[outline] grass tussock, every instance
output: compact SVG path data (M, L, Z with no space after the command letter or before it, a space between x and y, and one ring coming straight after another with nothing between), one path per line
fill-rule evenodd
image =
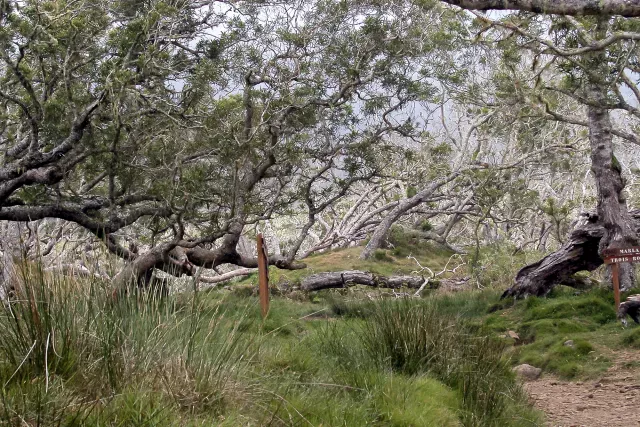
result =
M109 295L106 284L95 281L79 281L46 273L36 266L25 266L21 272L22 283L15 298L0 308L0 374L1 420L10 426L25 423L32 425L103 425L108 420L118 420L118 425L179 425L183 415L187 419L214 419L225 411L226 405L237 400L244 391L239 389L237 378L250 357L249 343L225 317L225 313L219 310L203 310L196 298L181 302L174 299L161 299L144 293L115 301Z
M464 426L533 425L539 420L528 410L524 394L514 379L509 362L504 356L505 344L493 336L463 322L458 318L447 314L433 301L402 300L373 303L363 310L370 313L366 322L361 323L356 334L351 339L356 338L361 348L361 354L353 354L353 344L349 345L334 335L327 343L338 356L338 360L368 360L380 370L389 370L413 377L427 376L436 379L454 391L459 400L458 416ZM354 367L347 364L345 370L354 372Z

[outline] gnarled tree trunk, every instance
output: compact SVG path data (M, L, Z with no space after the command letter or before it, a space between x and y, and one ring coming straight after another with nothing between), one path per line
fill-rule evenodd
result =
M604 232L599 244L600 254L604 249L619 247L634 246L638 244L637 234L628 211L626 200L623 193L624 183L619 165L614 155L611 131L611 123L608 111L591 105L588 110L591 150L592 168L595 178L598 197L597 213ZM626 263L620 265L620 284L622 289L628 289L633 286L634 278L633 270L630 264Z
M593 271L604 263L599 252L605 231L604 226L598 215L583 214L581 220L577 222L566 243L557 251L532 264L521 269L516 276L514 285L503 293L502 298L509 297L521 298L529 295L542 296L550 292L555 285L560 284L575 285L576 279L572 276L579 271ZM640 209L628 213L634 231L640 231Z
M607 58L602 50L590 55L589 62L585 65L590 67L589 80L583 88L588 102L587 110L591 156L591 169L594 175L598 198L596 216L572 232L569 241L560 250L521 270L516 277L516 284L505 292L503 296L543 295L549 292L553 286L579 270L593 270L602 264L601 254L604 249L638 245L637 223L629 212L623 191L625 183L621 175L621 168L613 152L613 134L609 110L604 107L607 103L608 77L610 72L606 64ZM624 290L631 288L635 281L632 264L624 263L620 265L620 287ZM607 35L608 18L600 18L595 31L598 39L602 39ZM596 240L598 245L592 246Z

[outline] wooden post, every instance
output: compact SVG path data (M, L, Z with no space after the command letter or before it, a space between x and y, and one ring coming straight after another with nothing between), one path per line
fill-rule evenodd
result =
M269 309L269 297L268 274L268 261L266 248L262 234L258 234L257 239L257 252L259 276L259 292L261 308L261 311L263 319L267 316Z
M612 263L612 276L614 295L615 307L617 312L620 306L620 296L619 273L619 263Z

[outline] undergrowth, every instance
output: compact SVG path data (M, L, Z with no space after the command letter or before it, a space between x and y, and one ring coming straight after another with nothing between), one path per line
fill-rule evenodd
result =
M407 376L420 378L424 376L436 379L454 391L459 401L458 415L461 423L466 426L536 425L538 418L527 406L525 395L515 380L509 362L504 356L505 343L486 331L480 330L441 310L439 301L402 300L352 304L350 313L366 313L366 322L360 322L354 331L345 335L344 329L333 328L324 344L336 357L336 362L342 365L343 371L354 373L362 371L364 366L371 364L383 371L390 370ZM359 360L360 366L353 366L353 360Z
M298 302L283 298L273 298L269 317L261 320L256 297L215 291L157 297L141 291L113 300L108 284L92 279L73 279L44 272L37 265L24 267L15 297L0 310L0 425L69 426L149 425L170 426L209 425L285 426L312 425L444 426L525 425L540 421L522 399L505 360L499 358L502 344L457 316L435 316L430 303L419 299L403 303L349 303L337 292Z
M37 266L24 266L14 299L0 308L0 420L8 425L105 425L117 420L117 425L179 425L186 419L214 420L226 411L226 406L244 393L237 379L252 356L248 342L220 309L204 310L196 298L186 301L158 298L144 292L114 301L105 284L94 280L75 280L65 277L47 274Z

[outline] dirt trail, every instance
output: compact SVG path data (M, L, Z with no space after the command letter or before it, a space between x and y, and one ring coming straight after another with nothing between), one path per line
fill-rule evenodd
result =
M617 355L616 365L609 369L599 380L586 382L564 382L548 376L525 384L525 388L529 393L536 407L545 412L547 416L547 425L557 427L601 427L640 427L640 371L637 367L630 369L624 367L630 362L640 362L640 352L625 352Z

